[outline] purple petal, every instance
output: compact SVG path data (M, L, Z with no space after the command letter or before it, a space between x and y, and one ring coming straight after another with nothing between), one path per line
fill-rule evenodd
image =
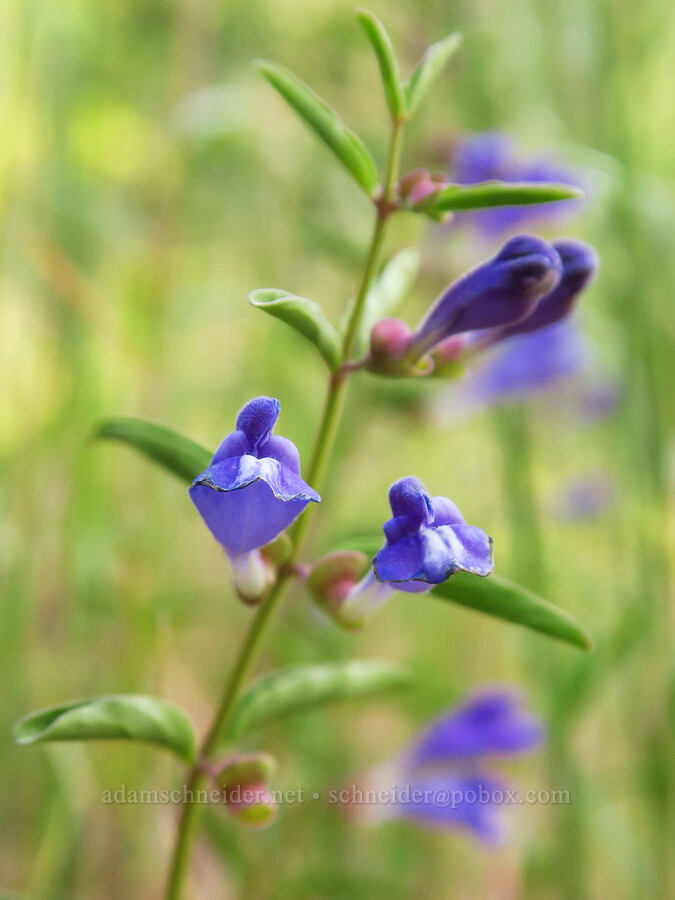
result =
M589 356L588 348L577 329L570 324L567 319L543 329L510 338L503 344L499 344L465 380L459 388L466 398L474 403L487 404L497 403L510 397L520 397L546 389L559 380L577 373L587 364Z
M556 499L553 511L554 516L565 521L577 521L596 516L604 512L616 499L617 494L615 482L606 472L599 470L586 475L576 477L567 483Z
M457 182L463 184L472 184L495 179L506 180L511 171L511 161L513 149L513 142L507 135L496 132L488 132L463 141L455 155L453 170L453 179Z
M408 784L396 786L396 795L399 801L396 805L396 814L427 828L461 827L467 829L476 837L486 844L497 844L504 836L500 813L508 795L504 783L492 776L479 774L463 776L443 773L432 775L414 777Z
M432 497L432 505L434 513L434 524L438 526L443 525L465 524L465 521L455 503L449 499L441 496Z
M295 445L290 439L280 436L273 436L260 446L259 453L259 457L269 457L275 459L286 468L299 475L300 473L300 455Z
M280 409L280 402L275 398L260 396L250 401L242 408L237 417L235 425L237 430L244 432L250 442L251 450L254 451L270 437L279 415Z
M452 335L467 331L506 325L524 318L532 312L540 298L554 288L560 277L562 266L559 256L550 244L537 238L524 235L510 239L493 259L481 265L452 284L435 303L414 334L409 353L411 359L419 358L434 346Z
M423 485L419 479L412 477L405 477L400 479L391 486L388 494L391 509L394 517L406 516L419 524L426 523L433 520L433 511L430 498L426 492Z
M494 337L500 340L516 334L531 332L548 326L569 315L580 293L588 284L598 269L598 257L594 249L589 245L573 241L560 241L553 244L562 261L563 268L561 280L556 287L539 301L534 310L527 318L498 331Z
M439 584L458 571L465 571L479 575L487 575L493 570L492 541L481 529L467 525L445 525L437 528L422 527L418 533L389 544L375 555L374 570L378 580L390 582L420 581L429 584Z
M540 721L522 708L519 698L511 691L493 691L472 697L463 706L438 720L426 731L413 747L408 757L408 764L411 769L489 755L506 755L519 753L532 749L543 740L544 730Z
M190 489L190 495L202 517L214 536L223 546L230 557L266 545L290 525L310 501L320 501L319 495L301 479L299 475L273 458L258 459L254 456L247 455L227 459L211 466L197 478Z
M250 442L244 432L236 429L225 437L217 449L211 461L211 465L218 463L230 458L242 456L251 452Z

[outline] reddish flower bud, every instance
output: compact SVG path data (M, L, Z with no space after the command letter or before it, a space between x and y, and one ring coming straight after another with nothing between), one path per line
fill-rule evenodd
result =
M404 357L409 346L412 334L410 327L402 320L395 318L388 318L379 321L373 327L370 337L370 352L374 360L381 361L397 360Z
M415 209L426 200L448 184L446 177L441 174L431 175L427 169L417 169L400 179L397 192L408 208Z
M341 614L342 606L353 588L359 582L369 565L369 558L361 551L340 551L326 556L316 562L305 584L317 606L339 624L350 627Z
M214 777L215 782L222 791L224 805L229 813L241 823L255 827L260 827L270 823L277 813L276 802L267 787L267 782L276 770L275 760L269 754L255 753L238 756L227 762Z

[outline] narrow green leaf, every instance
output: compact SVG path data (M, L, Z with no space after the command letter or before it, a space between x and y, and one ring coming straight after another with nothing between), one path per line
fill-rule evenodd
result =
M412 114L454 52L460 45L462 38L461 33L454 33L444 39L430 46L418 64L405 88L405 95L408 115Z
M592 649L591 639L581 624L568 613L540 598L528 590L498 575L492 575L482 578L464 573L458 573L432 589L432 595L523 626L569 643L586 650Z
M16 742L23 745L56 741L76 741L120 739L153 744L169 749L186 761L193 761L195 750L195 741L192 723L186 714L174 705L150 696L140 695L113 695L70 702L34 712L24 717L14 726L13 735Z
M352 660L346 662L328 663L293 667L280 670L264 677L254 684L240 700L235 712L230 731L232 736L238 736L270 721L284 717L292 713L309 710L332 701L360 698L403 688L409 684L409 678L400 666L386 661L372 660Z
M340 339L336 330L326 317L318 304L310 300L279 289L270 288L253 291L249 295L249 302L254 306L282 320L304 336L315 346L331 369L337 368L341 358L341 348Z
M486 208L498 206L511 206L535 204L568 200L582 196L583 192L576 188L568 185L551 183L514 183L495 181L489 181L472 185L450 185L431 197L428 204L419 207L421 211L434 213L450 211Z
M374 196L378 186L378 175L375 163L370 153L359 137L345 125L334 110L316 95L314 91L287 69L275 63L264 61L257 61L257 65L263 75L306 123L334 153L369 196Z
M106 420L99 424L95 430L93 437L119 441L132 447L187 482L191 482L208 467L213 453L197 443L170 428L139 419L131 418L116 418Z
M369 11L364 9L357 9L357 16L376 54L383 84L386 99L392 118L397 119L406 112L406 102L402 86L399 65L390 39L383 25L377 17Z

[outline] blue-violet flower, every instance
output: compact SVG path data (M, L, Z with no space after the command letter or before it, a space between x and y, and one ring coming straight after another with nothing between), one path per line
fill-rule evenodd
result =
M529 316L517 322L495 330L486 337L490 343L516 335L537 330L553 324L568 316L573 309L580 294L592 280L598 268L598 255L592 246L581 242L570 240L560 240L552 244L562 261L562 274L557 286L539 301ZM478 340L482 337L479 333Z
M511 757L534 749L544 739L544 728L540 721L524 709L518 695L503 687L472 695L460 706L437 719L399 755L367 775L365 793L373 792L380 802L356 809L357 816L377 822L401 817L424 827L435 828L459 827L467 830L484 843L497 844L504 836L504 825L501 814L515 793L484 764L492 758Z
M383 525L386 543L374 557L372 570L350 590L333 614L337 620L348 627L358 627L396 591L418 593L427 591L459 571L485 576L490 574L494 568L491 538L479 528L467 524L454 503L445 497L430 497L421 482L413 477L405 477L394 483L388 492L393 517Z
M232 563L237 586L245 597L258 597L266 587L267 575L258 550L273 540L291 524L310 502L320 502L320 496L300 477L300 462L298 450L290 440L272 433L280 411L278 399L262 396L248 402L237 416L235 431L225 437L215 453L207 470L195 479L190 489L190 496L209 529L222 546Z
M522 235L510 239L494 257L458 279L438 298L412 336L407 352L409 361L415 361L450 336L469 331L506 326L528 317L534 310L541 298L555 288L561 277L562 263L556 250L547 242L529 235Z

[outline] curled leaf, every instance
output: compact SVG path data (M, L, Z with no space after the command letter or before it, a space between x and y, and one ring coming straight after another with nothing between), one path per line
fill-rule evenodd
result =
M315 346L331 369L337 368L341 358L341 346L337 331L324 314L320 306L315 302L280 289L271 288L255 290L249 294L249 301L252 305L285 322L305 337Z
M144 695L113 695L69 702L31 713L17 722L12 732L16 742L21 745L58 741L75 741L119 739L154 744L170 750L183 759L189 762L193 760L195 752L195 741L192 723L186 714L176 706L160 699Z

